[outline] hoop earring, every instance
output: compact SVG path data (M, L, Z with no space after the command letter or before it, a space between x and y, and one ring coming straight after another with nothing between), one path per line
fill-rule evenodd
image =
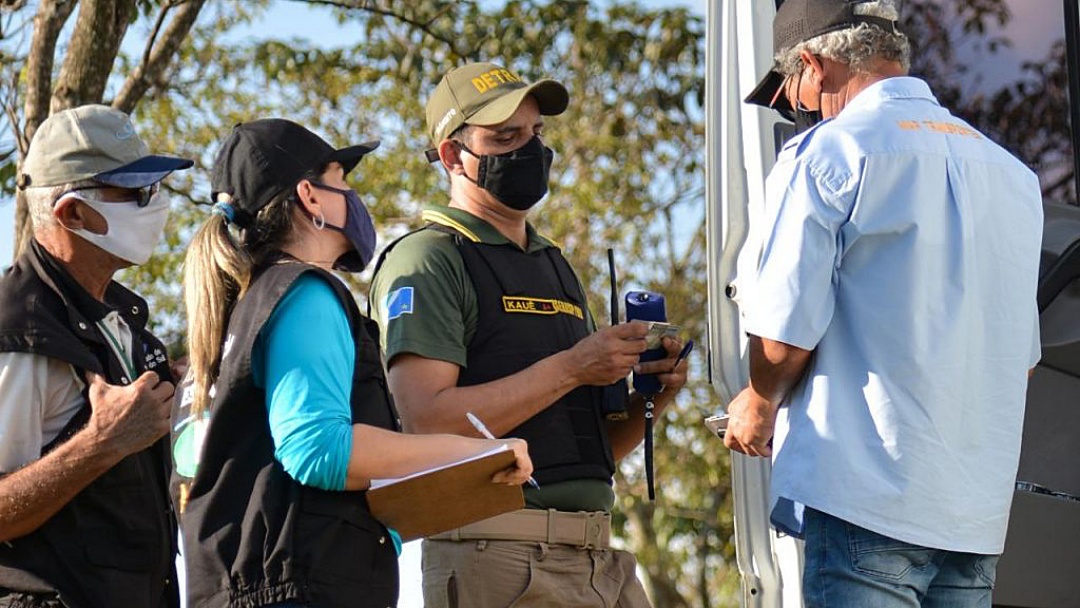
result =
M318 217L312 216L312 220L313 224L316 229L322 231L325 227L325 217L320 211L320 215Z

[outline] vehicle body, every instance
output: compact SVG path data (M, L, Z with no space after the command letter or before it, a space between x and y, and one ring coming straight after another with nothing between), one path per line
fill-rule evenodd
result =
M994 606L1022 608L1080 608L1080 414L1080 214L1074 181L1068 195L1045 203L1045 225L1039 289L1043 358L1030 382L1019 474L1005 552L999 564ZM795 132L778 114L741 101L773 63L771 21L781 0L711 0L707 15L707 219L709 280L710 374L722 402L726 404L746 383L745 339L733 295L737 256L747 236L748 219L764 199L764 183L781 143ZM770 462L733 453L732 470L737 564L742 578L742 606L757 608L797 608L801 606L802 542L779 534L768 524ZM1038 36L1064 36L1068 80L1071 168L1035 166L1044 184L1064 178L1080 179L1080 58L1080 0L1005 0L1015 19L1038 15L1063 25L1057 33L1041 31Z

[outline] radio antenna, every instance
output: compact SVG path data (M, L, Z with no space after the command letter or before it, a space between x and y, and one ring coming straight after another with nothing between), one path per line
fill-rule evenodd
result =
M614 253L612 248L608 248L607 252L609 268L610 286L610 321L612 326L619 323L618 293L615 266Z

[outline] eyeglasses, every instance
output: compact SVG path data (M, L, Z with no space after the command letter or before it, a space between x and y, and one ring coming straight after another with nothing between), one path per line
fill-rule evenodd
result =
M100 185L86 186L66 191L59 196L54 203L69 195L74 195L82 199L94 202L107 203L134 203L140 208L146 207L149 203L154 195L157 194L160 188L160 182L141 188L123 188L123 192L117 200L84 197L80 194L85 191L112 189L116 189L119 187L107 185Z
M795 83L795 108L791 108L789 103L779 108L776 104L786 92L791 85L792 79L797 75L791 74L786 76L770 102L769 107L777 112L786 120L792 122L796 122L796 117L798 112L805 112L810 111L804 105L799 97L803 70L799 72L797 81Z

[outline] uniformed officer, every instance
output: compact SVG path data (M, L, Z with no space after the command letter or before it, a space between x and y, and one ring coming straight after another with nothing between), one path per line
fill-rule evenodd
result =
M167 434L173 386L164 347L145 327L148 315L145 301L111 279L119 269L146 263L163 232L170 205L157 186L172 171L191 167L191 160L150 155L126 114L105 106L89 105L56 113L42 123L32 139L19 180L27 201L34 230L33 241L0 281L0 541L0 606L135 606L160 607L177 605L174 565L176 531L167 496Z
M631 400L629 421L609 422L601 414L602 387L626 377L645 348L645 327L628 323L596 331L579 280L559 249L527 223L528 211L545 196L554 153L540 138L544 117L562 113L568 105L568 92L552 79L529 84L510 71L488 62L458 67L446 74L427 103L427 126L435 148L427 156L446 170L450 181L450 204L430 206L424 211L425 227L392 244L374 278L370 302L382 327L389 380L407 431L476 433L465 415L473 412L495 435L526 438L540 488L525 488L527 508L432 538L424 543L424 592L426 607L518 605L601 606L648 606L648 601L636 576L633 555L609 548L614 464L641 443L645 423L641 398ZM666 388L656 402L661 411L685 382L685 365L673 370L679 343L667 340L667 359L641 366L644 373L657 373Z

